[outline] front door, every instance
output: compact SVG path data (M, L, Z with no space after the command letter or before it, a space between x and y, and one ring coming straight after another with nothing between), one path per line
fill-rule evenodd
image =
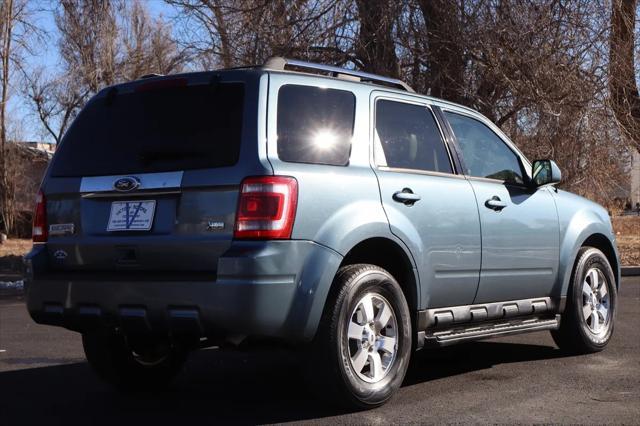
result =
M525 184L527 178L523 168L524 162L512 148L486 124L479 119L446 110L445 115L452 128L462 155L466 174L474 190L479 209L482 233L482 262L479 289L474 303L513 300L547 296L551 294L558 269L559 255L559 228L556 207L549 188L533 189Z
M390 223L391 231L409 247L417 265L421 286L420 309L471 304L477 291L480 266L480 227L477 206L471 185L463 176L455 174L449 152L430 107L419 100L408 99L402 96L373 96L374 117L374 163L380 186L382 203Z

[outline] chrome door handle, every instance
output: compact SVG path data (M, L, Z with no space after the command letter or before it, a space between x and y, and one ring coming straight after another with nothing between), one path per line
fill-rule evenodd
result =
M400 202L406 205L412 205L421 199L421 197L413 192L410 188L405 188L401 191L395 192L393 196L394 201Z
M494 196L490 199L486 200L485 205L488 208L496 211L500 211L507 206L507 203L502 201L501 200L498 196Z

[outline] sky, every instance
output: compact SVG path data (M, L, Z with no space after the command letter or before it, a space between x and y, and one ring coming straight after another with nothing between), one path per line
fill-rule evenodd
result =
M43 67L54 72L60 63L57 46L59 35L54 20L53 9L57 6L58 0L28 0L33 9L38 11L34 17L36 25L41 28L46 36L45 43L37 47L37 51L33 56L26 58L30 69ZM48 135L35 115L30 103L20 92L21 83L14 77L12 94L8 106L10 119L18 123L20 140L53 142L53 138ZM175 9L161 0L139 0L145 4L153 17L163 16L169 18L174 17L177 13ZM640 19L640 6L637 10L638 19ZM640 85L640 73L638 73L638 82ZM640 63L640 57L636 58Z
M57 46L59 35L55 23L53 11L57 2L53 0L30 0L36 12L34 16L34 23L44 32L45 40L37 45L33 55L27 57L26 61L29 69L44 67L48 70L55 70L60 64ZM12 91L8 106L10 119L18 124L19 129L18 134L23 141L54 142L53 138L48 135L35 115L29 101L21 93L21 84L16 73L14 75ZM175 14L173 7L160 0L141 0L147 7L153 17L163 16L170 17Z

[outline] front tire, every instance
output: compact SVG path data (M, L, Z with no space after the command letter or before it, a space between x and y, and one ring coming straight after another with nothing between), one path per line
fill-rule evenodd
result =
M603 350L613 335L617 296L617 291L613 271L605 255L598 249L591 247L582 247L578 253L574 270L567 297L567 306L562 316L560 328L551 332L553 339L560 349L568 353L580 354L597 352Z
M386 402L401 385L409 364L412 346L410 313L402 290L391 274L379 267L367 264L347 265L339 270L334 281L317 334L308 357L307 376L318 393L343 405L358 408L373 408Z
M121 389L146 389L150 390L165 386L178 374L186 361L188 354L187 350L167 340L158 340L148 339L131 342L125 335L111 330L102 330L83 334L82 338L85 354L89 363L98 376L105 381Z

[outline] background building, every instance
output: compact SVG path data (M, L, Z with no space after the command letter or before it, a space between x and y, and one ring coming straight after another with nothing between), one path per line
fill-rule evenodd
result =
M636 151L632 155L631 165L630 180L630 196L632 207L636 207L636 203L640 203L640 152Z

